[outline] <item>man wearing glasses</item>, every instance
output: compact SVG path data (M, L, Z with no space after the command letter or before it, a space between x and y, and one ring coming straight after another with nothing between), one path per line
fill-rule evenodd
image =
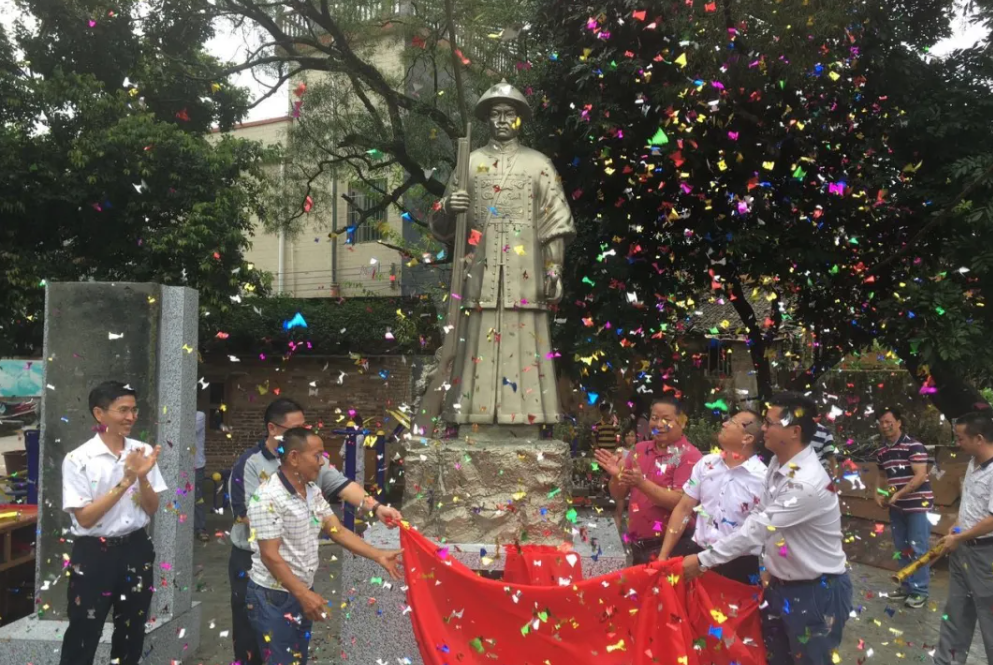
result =
M739 529L717 541L707 551L683 559L684 579L693 579L705 571L762 548L763 581L766 586L761 617L768 662L772 665L790 665L801 662L811 665L830 665L841 641L843 629L852 608L852 587L843 550L839 501L827 474L810 445L816 431L816 406L810 399L798 394L787 393L771 399L763 425L765 445L773 455L761 500Z
M697 512L693 540L699 552L742 527L749 513L760 500L763 493L767 468L756 453L762 441L762 419L757 413L743 409L724 423L716 438L722 452L707 454L694 465L690 479L683 486L683 495L671 516L659 556L660 560L667 559L684 533L691 518ZM715 572L745 584L757 585L760 581L758 556L762 547L754 544L747 554L714 568Z
M619 503L628 498L628 532L626 538L632 549L634 565L646 564L655 559L663 543L663 534L670 520L670 514L682 498L682 488L689 479L694 465L703 455L684 437L683 430L687 419L680 402L671 396L656 400L652 405L650 422L654 440L639 442L623 461L618 461L611 451L599 449L595 452L596 461L610 476L609 489L613 499ZM686 535L673 546L672 553L678 556L696 551L691 538Z
M235 659L243 665L262 665L263 661L248 613L246 597L252 564L251 527L248 517L248 503L264 481L275 475L280 465L278 450L282 437L288 430L304 426L306 420L302 406L289 398L278 398L269 404L264 414L266 438L242 454L232 469L228 489L235 522L231 530L232 549L229 561L229 580L231 589L232 631ZM388 526L395 526L402 518L400 512L394 508L380 504L372 496L368 496L361 485L350 480L334 468L324 465L321 469L316 483L327 501L343 500L359 509L372 513Z
M97 435L67 455L62 464L63 510L71 514L73 545L68 570L68 627L64 635L61 656L61 665L92 665L108 612L113 604L112 662L122 665L136 665L142 656L145 626L152 597L154 548L145 528L159 506L159 493L168 489L156 463L160 448L128 438L138 415L135 391L123 383L108 380L94 388L88 397L91 414L98 424Z

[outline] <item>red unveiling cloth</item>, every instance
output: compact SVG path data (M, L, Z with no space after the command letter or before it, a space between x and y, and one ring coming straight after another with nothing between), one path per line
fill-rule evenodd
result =
M760 632L757 589L709 573L687 585L680 579L681 559L630 568L589 580L580 580L579 564L571 575L575 582L565 586L531 586L482 578L457 561L446 546L434 544L416 531L405 527L400 534L413 627L425 665L732 665L760 665L766 662ZM556 564L548 569L556 576L572 569L564 553L535 550L544 568L546 560ZM536 572L539 581L548 574L526 565L512 562L517 580Z
M570 551L564 552L552 546L544 545L522 545L504 545L505 551L503 582L533 586L562 586L583 580L580 554Z

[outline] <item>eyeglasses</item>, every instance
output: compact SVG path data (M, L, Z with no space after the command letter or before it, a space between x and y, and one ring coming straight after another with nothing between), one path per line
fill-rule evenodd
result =
M137 416L139 412L139 407L120 407L115 409L112 409L112 411L122 416L125 416L129 414Z

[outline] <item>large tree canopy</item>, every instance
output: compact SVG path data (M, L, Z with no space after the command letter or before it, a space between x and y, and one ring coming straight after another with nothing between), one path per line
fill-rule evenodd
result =
M725 0L708 3L611 2L598 5L547 3L534 27L534 38L548 49L527 80L539 109L537 135L542 148L554 155L582 229L567 265L571 295L563 305L561 339L577 352L587 386L609 381L633 358L648 359L628 375L636 382L660 389L680 354L673 344L702 302L729 302L742 320L763 398L772 386L768 348L787 320L806 329L814 349L811 368L780 357L776 362L793 364L794 386L806 388L844 356L878 343L895 350L919 379L938 389L931 396L944 413L955 416L981 399L965 378L993 362L992 349L983 343L991 328L982 285L989 279L990 210L981 204L993 161L989 51L977 47L940 60L925 57L921 47L947 34L951 3L934 2L873 7L860 3L775 3ZM753 303L772 301L768 316Z
M25 0L19 3L23 18L11 36L0 29L0 310L0 355L39 353L45 280L85 280L148 281L197 287L205 310L225 308L240 290L264 292L266 279L242 260L248 246L253 215L264 216L263 151L255 144L228 138L210 141L211 124L230 126L247 108L246 93L227 84L216 62L204 54L204 41L212 34L210 22L178 11L183 2L115 3ZM196 77L180 65L196 62Z

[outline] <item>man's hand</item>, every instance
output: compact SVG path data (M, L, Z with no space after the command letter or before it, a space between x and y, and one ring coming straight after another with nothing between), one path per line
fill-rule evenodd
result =
M403 550L394 550L390 551L380 550L372 559L384 568L390 575L392 579L397 580L402 579L402 575L399 569L399 559Z
M760 572L760 576L761 586L764 588L768 587L771 583L772 577L768 570L762 569Z
M144 479L156 463L159 454L161 450L161 446L156 446L151 454L147 458L141 450L132 450L127 456L125 460L125 475L129 480Z
M887 498L878 493L874 496L876 505L880 508L888 507L886 505Z
M557 304L563 299L564 291L561 276L562 265L555 264L551 264L546 271L544 284L545 292L545 301Z
M303 614L312 621L319 622L324 621L327 617L328 605L328 601L312 590L306 590L298 599L302 609Z
M375 514L377 518L381 522L390 528L396 528L403 519L401 512L395 508L380 504L375 508Z
M448 198L445 203L445 210L450 213L457 214L465 212L470 208L470 199L468 193L464 190L455 190Z
M701 568L699 561L698 556L694 554L683 558L682 562L683 568L683 573L684 581L688 582L702 575L704 571Z
M961 535L959 534L950 533L939 540L937 545L944 550L945 553L950 553L956 550L956 549L961 542Z
M897 503L902 498L903 494L900 492L896 492L889 497L886 503L889 507L894 508L898 508Z
M622 486L633 488L640 487L645 480L645 478L640 469L634 468L622 470L618 478L618 480Z
M605 472L614 478L620 474L620 456L614 452L604 449L596 449L594 452L594 457L596 461Z

